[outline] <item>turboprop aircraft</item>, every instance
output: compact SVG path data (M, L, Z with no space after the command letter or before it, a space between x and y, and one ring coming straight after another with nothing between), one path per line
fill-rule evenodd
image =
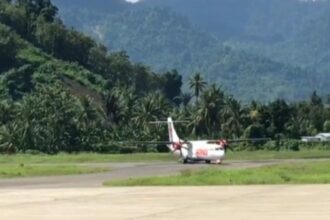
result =
M227 140L223 139L215 140L201 140L187 141L180 139L176 132L172 118L168 118L167 121L169 137L169 142L163 142L173 153L179 157L183 163L204 161L207 163L213 163L220 164L224 161L226 151L229 146L229 143L237 142L250 141L256 142L257 141L264 141L270 139L265 138L249 139ZM163 122L153 122L156 123L165 123Z

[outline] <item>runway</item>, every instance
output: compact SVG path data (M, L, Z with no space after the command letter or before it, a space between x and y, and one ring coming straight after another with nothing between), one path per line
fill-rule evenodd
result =
M167 163L124 163L88 164L88 166L107 166L113 169L108 173L86 175L50 177L23 178L4 180L0 180L0 219L29 220L79 220L109 219L120 220L162 220L173 219L188 220L207 219L213 220L226 218L239 220L250 219L258 220L293 219L330 219L330 185L309 185L239 186L197 187L142 187L120 188L108 188L102 187L102 182L107 180L139 177L143 176L164 175L174 174L187 169L203 169L210 166L205 164L183 165L171 162ZM273 164L302 162L306 160L270 160L266 161L229 161L221 166L212 165L221 169L235 169L264 166Z
M305 220L309 219L326 220L330 219L330 185L308 185L304 186L246 186L196 187L162 187L140 188L97 188L31 189L27 190L19 189L0 189L0 219L31 220L101 220L105 219L122 220L167 220L171 219L190 220L198 220L202 219L213 220L223 219L240 220L273 220L282 219Z
M104 173L82 175L64 176L41 177L25 178L4 179L0 179L0 189L9 188L13 188L17 189L21 188L25 189L42 188L63 188L102 187L103 181L122 179L151 176L156 176L176 174L184 170L200 170L211 166L221 169L231 169L250 168L283 163L288 162L292 163L304 161L306 160L266 160L264 161L227 161L221 165L210 165L202 163L198 164L182 164L175 162L147 163L113 163L79 164L82 166L93 166L108 167L112 171Z

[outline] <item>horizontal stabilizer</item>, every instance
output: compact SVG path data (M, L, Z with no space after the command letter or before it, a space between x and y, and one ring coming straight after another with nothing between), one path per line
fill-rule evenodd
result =
M153 122L149 122L149 124L166 124L169 122L167 121L151 121ZM174 123L189 123L189 121L171 121Z

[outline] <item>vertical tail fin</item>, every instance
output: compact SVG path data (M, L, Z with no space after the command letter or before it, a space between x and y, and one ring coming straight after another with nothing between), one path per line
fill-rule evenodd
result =
M180 138L178 136L174 127L174 122L173 124L172 118L168 118L167 122L168 124L169 140L171 142L180 142Z

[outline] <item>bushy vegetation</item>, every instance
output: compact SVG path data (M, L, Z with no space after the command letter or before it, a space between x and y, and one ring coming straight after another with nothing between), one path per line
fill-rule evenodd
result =
M85 151L115 153L146 152L163 151L163 146L154 147L127 143L137 141L167 140L166 127L151 125L149 121L162 120L169 116L190 122L186 125L178 125L179 134L186 138L243 138L271 137L277 140L281 138L298 138L302 135L308 135L328 130L330 118L330 110L315 91L308 102L287 103L283 98L266 104L255 102L243 105L237 100L224 92L223 88L217 84L208 84L203 78L202 74L197 73L189 79L187 85L192 93L182 93L183 78L177 70L165 71L161 74L156 74L143 64L132 63L125 52L109 53L105 47L85 35L65 26L57 16L57 8L48 0L22 0L18 1L0 0L0 52L4 62L0 63L0 151L8 153L25 152L41 152L53 154L63 151L68 152L78 152ZM253 149L281 149L282 143L275 142L265 146L257 145ZM294 142L286 146L291 150L300 150ZM241 150L249 149L249 145L240 145L235 148ZM229 62L234 58L228 56Z

